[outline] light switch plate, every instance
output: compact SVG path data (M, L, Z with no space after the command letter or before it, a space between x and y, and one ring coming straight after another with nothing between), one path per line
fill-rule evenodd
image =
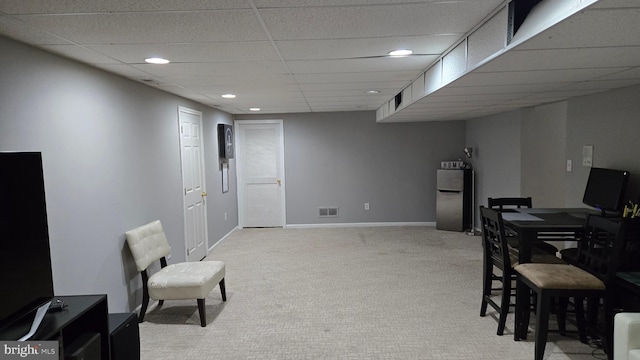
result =
M593 164L593 146L591 145L586 145L584 146L583 147L583 156L582 165L586 167L591 167Z

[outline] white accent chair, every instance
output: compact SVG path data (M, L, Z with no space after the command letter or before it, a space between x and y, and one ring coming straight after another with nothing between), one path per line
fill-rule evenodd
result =
M614 360L640 360L640 313L627 313L623 312L615 315L614 320Z
M202 327L206 327L205 297L219 284L222 298L226 302L225 278L225 264L221 261L208 261L186 262L167 265L166 256L170 255L170 248L160 221L156 220L150 223L126 232L126 239L136 264L137 270L141 272L143 285L143 296L142 305L139 317L139 322L143 321L150 298L160 301L158 306L162 306L164 300L178 300L197 299L198 308ZM158 260L161 264L161 269L149 276L147 269L153 262Z

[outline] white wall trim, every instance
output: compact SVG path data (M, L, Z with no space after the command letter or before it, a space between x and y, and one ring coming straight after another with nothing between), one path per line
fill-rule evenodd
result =
M241 229L237 226L235 227L225 235L217 241L210 247L209 246L208 253L209 253L219 244L221 243L229 237L232 233L238 229Z
M373 227L396 226L422 226L435 227L437 223L433 222L366 222L362 223L335 223L313 224L289 224L284 227L287 228L311 228L334 227Z

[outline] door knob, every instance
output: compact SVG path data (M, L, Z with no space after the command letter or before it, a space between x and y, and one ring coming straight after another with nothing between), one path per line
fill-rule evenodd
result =
M201 195L202 197L206 197L207 195L207 193L206 192L202 192Z
M282 183L281 179L277 179L277 183L280 187L281 185L281 181Z

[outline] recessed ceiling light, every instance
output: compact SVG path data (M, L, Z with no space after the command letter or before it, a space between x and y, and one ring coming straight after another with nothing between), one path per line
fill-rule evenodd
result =
M168 64L170 61L166 59L157 57L156 57L145 58L145 62L152 64Z
M414 52L411 50L406 49L403 49L399 50L395 50L388 53L390 56L397 57L407 56L412 54Z
M232 99L236 97L236 95L235 94L231 94L230 93L222 95L222 97L228 99Z
M381 92L378 90L368 90L364 92L367 94L378 94Z
M261 109L257 107L253 107L248 109L251 111L256 112L261 110Z

